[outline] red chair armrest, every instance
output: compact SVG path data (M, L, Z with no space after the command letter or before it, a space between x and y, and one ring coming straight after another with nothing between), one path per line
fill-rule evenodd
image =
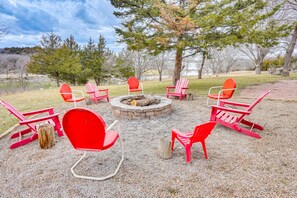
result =
M183 87L185 88L180 88L183 89L190 89L187 87Z
M41 113L53 111L53 107L49 107L51 108L47 108L39 110L38 110L27 112L21 113L25 116L32 115Z
M233 105L234 106L249 107L250 105L250 104L235 102L234 102L226 100L220 100L220 106L222 102L222 106L224 106L224 104Z
M86 91L86 93L90 94L96 92L94 91Z
M225 107L212 105L212 109L215 110L221 110L230 112L235 113L243 114L247 115L251 114L251 111L246 111L235 109Z
M47 116L42 117L29 120L20 121L19 124L21 125L33 123L42 121L46 120L50 120L51 119L59 116L59 113L55 113L57 114L54 114Z
M168 86L165 88L175 88L175 86Z

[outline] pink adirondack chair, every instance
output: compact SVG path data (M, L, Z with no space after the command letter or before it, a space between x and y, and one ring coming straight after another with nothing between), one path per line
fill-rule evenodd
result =
M21 125L25 125L29 128L22 130L15 133L11 136L11 139L19 137L18 141L12 144L11 144L10 148L13 149L22 146L31 142L37 139L38 137L37 129L35 123L46 121L49 123L54 125L54 128L59 136L63 136L63 131L62 133L61 125L59 119L59 113L54 113L54 112L53 108L49 108L28 112L22 113L17 110L10 104L2 100L0 104L4 107L12 114L21 121L18 123ZM46 113L46 111L49 115L32 119L29 119L25 117L27 116L34 115L42 113ZM31 132L31 136L22 139L22 135L27 134Z
M87 91L85 92L88 93L90 96L91 100L95 102L97 105L97 101L103 99L105 99L106 98L109 103L108 89L97 89L97 88L96 84L88 83L85 85Z
M63 83L60 88L60 93L64 101L67 102L74 103L74 104L76 108L78 102L85 100L85 98L83 92L79 90L72 90L70 86L64 83ZM80 95L80 97L77 96ZM80 94L77 94L78 93Z
M131 92L141 92L143 95L143 87L141 82L135 77L130 77L127 81L128 90L128 94L129 96Z
M116 175L123 161L124 157L123 149L122 145L122 141L117 131L110 130L118 121L114 121L107 129L105 123L101 116L94 111L89 109L83 108L74 108L65 113L62 122L64 130L71 143L76 150L80 150L84 151L83 156L72 166L71 171L74 176L80 178L86 179L97 180L101 181L112 177ZM101 177L97 177L81 175L76 174L74 170L75 168L85 156L87 151L98 152L111 148L119 138L120 142L121 148L121 153L122 157L114 173L107 176Z
M188 90L188 86L189 80L187 79L179 79L176 84L176 86L170 86L166 87L166 93L167 99L170 95L171 96L179 97L180 100L182 100L182 98L186 98L187 94L186 93L187 88ZM171 93L171 89L174 89L173 93L172 91Z
M172 151L174 148L175 137L185 148L186 150L186 160L187 162L191 162L191 150L192 144L197 142L201 142L204 152L205 158L208 159L206 147L205 142L205 140L212 131L214 127L216 124L216 122L209 122L199 125L196 126L193 132L189 132L183 133L180 132L176 129L172 129Z
M235 102L224 100L220 100L220 102L219 106L212 106L210 121L214 121L218 123L236 131L255 138L262 138L256 132L252 131L254 127L255 128L259 130L263 130L263 127L258 124L245 120L244 118L252 113L252 109L271 91L264 91L252 104L248 104ZM240 124L246 125L247 126L251 129L247 129L240 126ZM235 109L230 106L240 107L243 109ZM229 105L226 108L225 105Z

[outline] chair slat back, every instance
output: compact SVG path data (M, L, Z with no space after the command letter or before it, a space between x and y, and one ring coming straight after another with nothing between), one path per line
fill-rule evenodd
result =
M64 101L66 101L70 99L72 99L72 94L68 94L71 93L72 93L72 91L69 85L68 85L64 83L63 83L60 88L60 92L62 97ZM69 93L67 94L62 94L64 93Z
M95 98L95 92L94 87L92 83L87 83L85 86L85 87L87 91L88 92L92 92L94 93L89 93L91 97L91 98Z
M229 90L223 91L223 95L229 98L231 98L234 92L236 87L236 83L234 79L233 78L229 78L224 82L223 87L223 89L235 89L233 90Z
M95 97L100 97L100 94L99 89L98 89L96 84L92 84L93 88L93 89L95 92Z
M127 82L128 86L129 84L129 89L135 89L139 88L139 84L140 84L138 79L135 77L130 77Z
M207 122L200 125L197 125L194 130L194 132L192 137L190 137L190 141L193 142L191 143L198 142L207 138L208 136L212 131L216 124L216 122L214 122L210 121L212 122Z
M99 151L103 147L105 136L105 131L106 125L102 117L92 110L84 108L74 108L65 113L62 123L63 124L63 128L66 134L74 148L80 150L88 150Z
M7 102L3 100L1 102L0 100L0 104L5 108L12 114L21 121L29 120L25 117L25 116L14 107L10 104ZM33 130L35 131L36 129L34 124L27 124L27 126L28 126Z
M186 90L181 88L187 88L188 86L188 84L189 80L187 79L179 79L176 84L175 89L174 93L175 92L176 93L180 93L185 94Z
M252 111L252 110L264 97L270 93L270 90L263 92L249 107L245 110L247 111ZM238 122L239 121L246 115L242 115L238 118Z

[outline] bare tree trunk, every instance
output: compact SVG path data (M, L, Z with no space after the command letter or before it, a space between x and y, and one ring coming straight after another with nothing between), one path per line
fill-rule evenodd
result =
M292 55L296 44L297 32L297 25L296 25L293 33L292 36L288 49L287 48L286 53L285 60L283 68L282 76L288 77L289 75L289 70L291 62Z
M180 79L180 75L182 67L182 61L183 57L182 56L183 52L183 48L177 48L176 50L175 65L173 79L173 85L176 85L176 82Z
M202 79L202 73L206 58L206 54L207 53L203 52L203 59L202 60L200 69L198 71L198 79Z

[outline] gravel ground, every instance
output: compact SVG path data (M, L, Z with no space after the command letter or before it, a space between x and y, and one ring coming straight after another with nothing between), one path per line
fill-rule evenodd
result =
M120 120L121 134L124 143L125 159L121 168L116 176L106 181L94 181L74 178L69 170L82 153L73 149L67 137L56 138L57 142L54 147L44 150L40 149L37 141L10 151L9 146L12 141L6 136L0 140L0 197L244 197L297 197L297 141L296 128L297 96L289 102L284 100L265 99L255 107L253 113L247 119L266 126L264 131L259 132L261 139L255 139L217 125L212 134L207 138L206 143L209 159L204 158L203 151L200 143L194 144L192 148L192 161L189 165L185 160L185 149L177 142L171 159L165 160L160 158L157 153L159 139L163 137L170 137L172 128L176 128L182 131L191 131L195 125L209 120L211 108L206 107L206 97L195 97L193 101L182 100L184 101L173 100L173 112L168 116L151 120L130 121ZM112 149L98 153L90 153L86 159L76 169L78 173L99 176L112 172L120 160L119 145L118 142ZM110 104L101 101L98 105L87 106L100 113L106 121L108 126L113 120ZM235 101L251 103L254 98L244 98L239 95L232 99ZM66 106L60 109L62 113Z

